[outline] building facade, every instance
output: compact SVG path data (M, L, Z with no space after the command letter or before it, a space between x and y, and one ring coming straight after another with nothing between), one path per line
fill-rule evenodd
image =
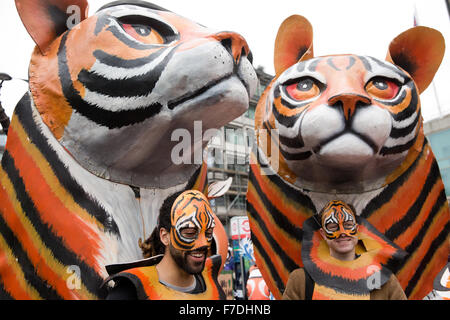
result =
M437 161L445 187L445 191L448 199L450 202L450 114L429 121L424 124L424 132L430 144Z
M231 187L223 197L218 198L211 200L211 205L229 234L230 218L237 216L246 216L246 197L249 169L249 160L252 142L254 138L254 123L256 106L260 97L264 90L274 77L264 72L263 68L259 67L256 71L259 81L257 90L255 94L251 99L248 110L242 115L225 126L221 128L219 133L212 138L208 146L208 179L210 183L219 180L225 180L232 176L233 179Z

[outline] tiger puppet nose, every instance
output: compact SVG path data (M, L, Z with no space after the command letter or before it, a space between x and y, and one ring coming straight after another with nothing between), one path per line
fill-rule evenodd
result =
M236 33L228 32L220 32L213 36L213 38L219 41L224 46L234 59L235 63L239 64L241 56L247 56L250 62L252 62L252 58L250 50L246 41L242 36Z
M345 93L341 94L335 95L328 99L328 103L330 106L334 106L342 109L343 115L348 122L355 112L358 107L368 106L371 102L370 98L362 95L351 93Z

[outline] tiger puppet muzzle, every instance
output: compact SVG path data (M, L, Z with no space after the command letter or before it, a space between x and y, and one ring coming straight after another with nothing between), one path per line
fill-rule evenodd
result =
M294 15L285 20L279 29L275 43L275 77L260 98L255 115L256 144L253 148L247 198L247 207L258 266L275 297L280 299L290 271L303 265L299 251L303 234L302 223L332 200L341 200L354 205L359 216L366 219L379 231L409 254L401 266L388 265L396 274L410 299L423 298L432 288L432 278L445 264L449 250L449 212L443 184L434 156L423 133L419 94L427 88L442 60L444 52L444 40L439 31L425 27L415 27L397 36L391 43L385 60L351 54L314 57L312 27L304 17Z
M7 297L19 299L95 299L100 297L99 288L107 274L104 266L143 259L138 243L150 235L155 225L161 204L170 194L187 189L196 189L208 194L206 163L193 161L176 164L171 160L171 151L178 142L172 140L172 132L178 129L186 130L194 136L194 122L200 122L203 130L221 127L246 111L257 84L257 77L251 63L251 53L243 37L234 32L216 32L151 3L137 0L117 1L104 6L88 18L88 3L84 0L17 0L16 5L21 19L36 44L29 67L29 91L15 108L0 172L0 218L1 292ZM227 238L223 226L216 217L213 246L224 262L227 254ZM209 141L202 138L192 139L187 152L203 151Z

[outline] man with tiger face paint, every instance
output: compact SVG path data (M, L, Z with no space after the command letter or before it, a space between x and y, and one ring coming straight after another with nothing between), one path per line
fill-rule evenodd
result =
M107 271L114 274L105 281L113 280L117 282L106 298L110 300L140 299L163 300L199 300L204 299L209 300L224 299L225 296L217 281L217 277L221 263L220 255L208 256L213 242L214 216L207 197L198 190L188 190L176 193L166 199L160 211L158 225L150 237L145 242L140 244L145 256L150 258L129 264L128 268L118 266L123 270L118 273Z
M358 241L357 233L358 227L355 214L349 205L341 201L331 201L328 205L323 208L321 214L321 226L320 233L327 243L330 250L330 254L331 256L341 260L351 260L355 259L355 247Z
M195 274L201 272L204 266L205 260L213 238L214 220L209 202L201 192L192 190L181 194L174 202L171 212L170 242L166 240L166 245L169 248L171 256L179 267L189 274Z

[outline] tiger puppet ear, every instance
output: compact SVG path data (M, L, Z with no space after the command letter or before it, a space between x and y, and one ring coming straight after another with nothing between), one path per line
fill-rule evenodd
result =
M386 60L400 67L411 75L420 93L426 89L431 82L441 63L445 52L445 41L441 33L434 29L422 26L417 26L407 30L399 35L390 43L387 55Z
M88 4L86 0L15 0L16 6L20 17L25 27L43 55L45 55L47 49L52 42L63 33L88 17Z
M278 31L275 42L274 57L274 64L276 75L280 75L285 70L299 61L309 59L313 57L313 32L311 24L305 17L298 15L292 15L283 21Z

